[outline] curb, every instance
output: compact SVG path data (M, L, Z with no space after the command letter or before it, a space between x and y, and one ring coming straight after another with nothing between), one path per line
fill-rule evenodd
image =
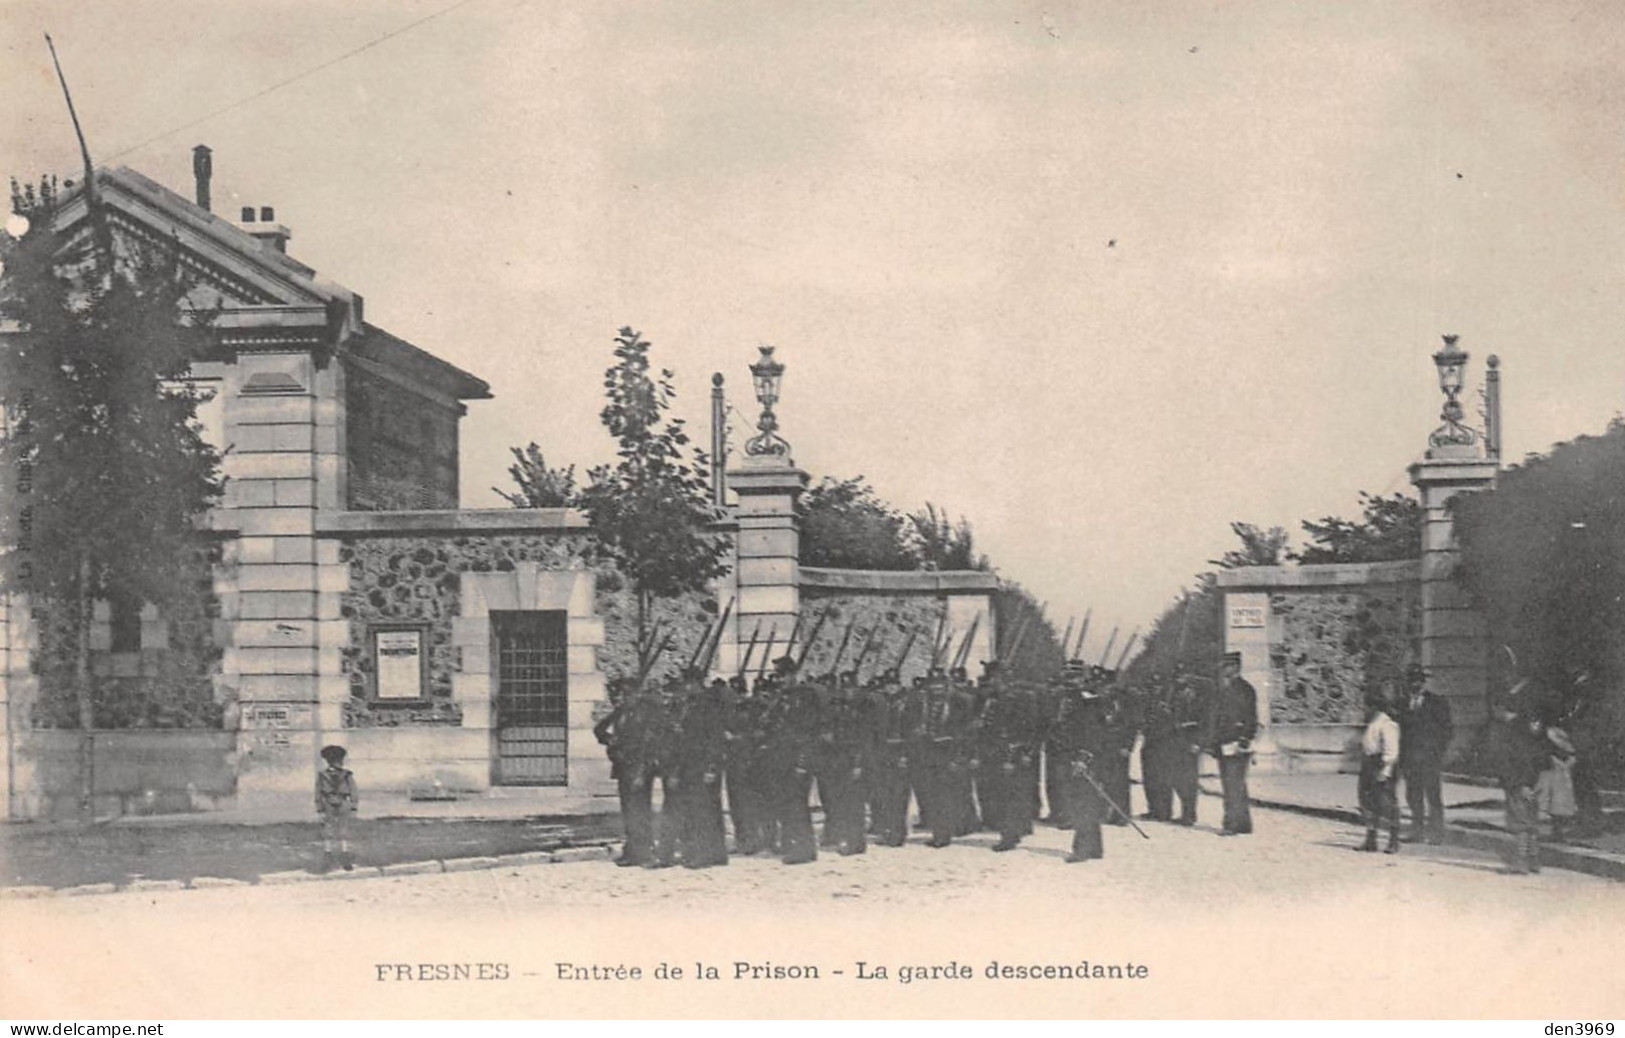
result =
M1539 848L1541 866L1563 869L1625 882L1625 861L1616 856L1589 849L1540 843ZM1492 852L1504 855L1512 850L1514 837L1502 831L1447 825L1444 845ZM1363 819L1358 812L1340 808L1319 807L1250 797L1250 803L1256 807L1279 810L1362 826Z
M611 860L616 841L605 840L582 843L549 851L530 851L494 856L436 859L375 866L359 866L352 871L339 870L323 874L300 870L290 870L262 874L255 881L202 875L188 881L136 879L123 886L107 882L60 888L37 886L0 887L0 900L32 900L129 892L138 893L291 885L316 882L399 876L466 872L535 865L565 864Z

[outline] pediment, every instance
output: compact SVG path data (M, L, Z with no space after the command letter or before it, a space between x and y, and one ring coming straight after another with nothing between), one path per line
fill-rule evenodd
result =
M201 306L234 309L315 307L327 311L336 306L351 308L357 297L346 289L318 277L315 271L136 171L123 166L96 171L97 195L107 214L116 242L179 247L182 264L198 279L192 300ZM87 219L88 205L82 188L65 200L58 214L60 229L72 232Z

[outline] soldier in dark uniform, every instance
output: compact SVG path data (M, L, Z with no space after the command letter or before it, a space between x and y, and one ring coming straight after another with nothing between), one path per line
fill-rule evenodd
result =
M1101 670L1097 677L1097 692L1102 699L1108 751L1102 766L1104 773L1102 783L1111 799L1118 807L1110 809L1107 825L1127 826L1130 820L1123 812L1131 809L1130 761L1138 729L1137 706L1129 692L1118 684L1115 671Z
M922 758L921 781L915 783L916 793L922 793L922 824L928 824L933 834L927 845L936 848L946 847L959 832L969 779L969 746L967 737L973 704L970 696L939 670L926 679L924 723L917 751Z
M749 695L746 679L742 674L729 679L726 693L727 711L725 787L729 818L734 831L734 854L753 855L762 849L761 829L764 810L752 771L754 757L753 733L759 702Z
M1208 739L1210 750L1218 760L1224 803L1222 835L1251 834L1252 826L1247 779L1253 740L1258 728L1256 691L1252 685L1240 677L1241 657L1240 652L1228 652L1223 658L1222 671L1223 679L1215 697Z
M677 744L678 794L679 817L678 850L683 865L690 868L702 868L728 864L725 827L722 809L722 777L726 762L726 706L723 696L726 685L720 678L708 688L702 684L703 678L697 671L686 675Z
M776 698L768 714L766 763L779 827L781 860L786 864L801 864L817 860L817 839L812 822L809 802L815 756L821 728L819 696L812 686L799 680L796 674L797 662L787 654L774 662L781 684Z
M865 818L866 785L866 767L872 756L873 727L867 712L868 702L856 686L857 674L849 672L840 676L825 705L822 721L823 734L818 765L818 785L825 813L825 840L820 845L832 847L844 855L865 853L867 845Z
M1443 760L1452 736L1453 726L1448 702L1427 689L1425 672L1420 665L1413 664L1406 669L1408 695L1400 710L1400 770L1405 782L1406 799L1412 818L1411 839L1437 843L1442 841L1445 830L1441 775Z
M903 685L898 670L892 669L883 674L878 687L881 702L879 743L876 748L877 770L874 780L877 842L887 846L902 846L908 834L908 821L911 792L910 776L913 765L909 755L913 738L921 723L921 698Z
M605 748L611 763L611 776L617 780L621 816L626 835L622 853L615 861L620 867L647 865L653 859L653 825L651 801L651 784L645 742L648 713L641 693L628 681L621 681L612 691L615 702L612 710L594 725L594 735Z
M1188 675L1180 675L1175 682L1172 703L1172 719L1175 733L1168 751L1169 782L1180 803L1180 813L1176 823L1193 827L1197 821L1200 792L1198 779L1200 758L1207 711L1195 679Z
M1071 852L1066 860L1072 863L1102 858L1104 849L1101 826L1110 810L1099 788L1102 764L1111 750L1101 701L1082 674L1072 673L1064 684L1053 731L1053 741L1067 765L1067 780L1064 797L1069 810L1074 834Z
M1048 725L1041 700L1034 689L999 678L997 662L988 664L989 675L984 679L988 694L982 708L979 740L982 748L979 755L984 790L989 794L988 806L999 827L1000 838L993 848L997 853L1014 849L1033 829L1038 761Z
M966 836L983 829L982 807L976 787L977 769L973 764L975 749L975 729L980 713L981 694L979 690L972 684L964 667L955 667L950 672L950 685L960 706L963 719L958 737L960 741L960 768L953 778L957 801L957 823L954 830L954 836Z
M1179 749L1179 737L1174 718L1174 693L1171 683L1160 681L1152 685L1145 694L1140 726L1142 739L1140 753L1142 784L1147 806L1144 818L1165 822L1172 821L1174 755Z
M651 788L658 780L661 792L660 808L653 818L653 851L646 867L663 868L676 865L681 827L681 777L679 763L679 698L677 683L669 678L658 687L643 693L643 754Z
M1540 719L1541 705L1525 679L1514 686L1494 709L1486 733L1485 758L1501 784L1505 799L1505 828L1514 839L1509 865L1514 873L1540 872L1540 851L1538 843L1538 810L1535 787L1551 756Z

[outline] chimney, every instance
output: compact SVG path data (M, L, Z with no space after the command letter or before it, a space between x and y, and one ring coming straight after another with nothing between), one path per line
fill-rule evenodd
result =
M193 167L196 191L196 204L205 211L211 211L211 199L210 188L212 172L212 153L210 148L201 144L193 148Z
M268 243L279 252L287 253L287 242L291 236L291 231L284 225L277 223L274 208L269 206L256 207L242 206L239 228L261 241Z

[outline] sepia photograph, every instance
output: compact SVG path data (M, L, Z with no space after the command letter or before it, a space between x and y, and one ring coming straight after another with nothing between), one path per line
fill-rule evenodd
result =
M11 1033L163 1035L162 1021L406 1020L1517 1020L1544 1034L1610 1036L1625 1006L1625 128L1625 9L1604 2L856 0L6 0L0 7L0 172L10 178L0 257L0 1004Z

